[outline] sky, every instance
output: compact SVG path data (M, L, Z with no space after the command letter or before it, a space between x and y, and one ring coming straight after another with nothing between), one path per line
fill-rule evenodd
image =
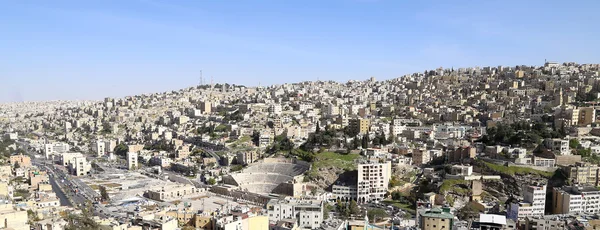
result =
M389 0L210 0L96 0L6 1L0 2L0 102L60 100L91 100L181 89L199 84L201 69L206 82L238 84L250 86L290 83L311 80L363 80L373 76L379 80L395 78L407 74L438 68L510 65L542 65L545 59L561 62L600 63L600 49L597 11L600 7L600 1L508 0L421 0L417 1Z

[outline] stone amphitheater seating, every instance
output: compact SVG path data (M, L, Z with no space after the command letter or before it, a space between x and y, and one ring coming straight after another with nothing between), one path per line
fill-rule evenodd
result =
M293 179L293 177L301 174L308 170L307 165L288 163L275 162L273 163L259 163L251 166L239 173L231 174L231 176L241 188L249 191L249 192L265 194L270 193L279 185Z

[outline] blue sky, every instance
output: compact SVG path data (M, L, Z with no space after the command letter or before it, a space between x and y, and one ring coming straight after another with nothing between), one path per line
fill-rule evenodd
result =
M419 1L351 0L280 0L222 1L134 0L56 1L4 1L0 3L0 102L69 99L98 99L178 89L198 84L200 69L207 80L213 75L216 82L249 85L262 85L320 79L341 81L366 79L371 76L381 79L393 78L409 73L440 67L457 67L524 64L540 66L545 58L558 62L573 61L584 63L600 62L600 51L597 12L600 7L600 1L562 1L428 0Z

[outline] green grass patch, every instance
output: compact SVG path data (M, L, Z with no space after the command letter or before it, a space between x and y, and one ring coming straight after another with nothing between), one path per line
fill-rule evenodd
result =
M469 191L469 189L463 188L458 185L463 185L468 186L469 182L465 180L457 179L448 179L443 181L442 185L440 187L440 194L444 194L448 192L450 192L461 195L467 195Z
M516 175L537 174L544 177L549 178L553 175L553 172L548 172L534 169L525 167L511 166L505 166L487 162L482 162L486 165L485 166L496 172L502 173L513 176Z
M357 163L353 162L361 156L357 154L341 154L333 152L323 152L321 153L316 153L315 158L312 164L311 171L309 172L311 176L315 176L318 174L318 170L322 168L336 167L348 171L356 170ZM297 151L302 151L301 149Z
M414 208L411 204L405 203L399 201L391 200L385 200L381 202L385 203L384 204L393 206L394 207L398 208L406 212L412 214L410 215L415 215L416 213L415 209Z

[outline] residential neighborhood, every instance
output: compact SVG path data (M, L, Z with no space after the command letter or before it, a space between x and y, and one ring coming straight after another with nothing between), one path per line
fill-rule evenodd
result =
M204 84L173 91L105 99L101 101L63 101L0 103L1 158L0 173L0 228L11 229L277 229L546 229L595 229L600 227L600 125L600 64L589 64L545 62L542 66L497 66L458 68L440 68L380 81L375 78L349 82L311 81L252 87L223 83Z

